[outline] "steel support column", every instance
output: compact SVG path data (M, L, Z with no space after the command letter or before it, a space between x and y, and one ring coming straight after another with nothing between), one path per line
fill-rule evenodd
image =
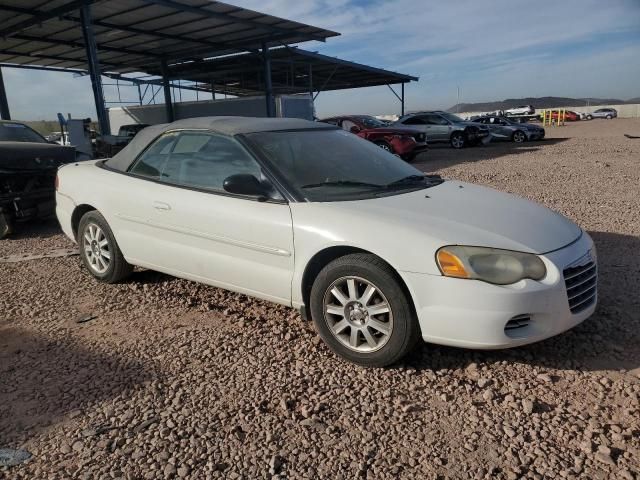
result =
M97 117L99 124L101 134L110 134L109 118L105 106L104 94L101 81L101 71L97 52L97 48L92 25L91 8L89 4L85 3L80 7L82 29L87 58L88 67L93 91Z
M309 65L308 80L309 78L309 92L312 106L312 110L315 117L315 106L313 84L313 68L311 62Z
M273 93L271 69L271 59L269 50L265 42L262 45L263 60L264 68L263 67L264 74L265 96L267 117L275 117L275 106L274 102Z
M2 69L0 66L0 118L3 120L11 120L10 112L9 108L8 103L4 81L2 73Z
M405 85L404 81L401 85L401 116L404 116L405 114Z
M170 80L168 74L167 62L164 59L161 63L162 84L164 92L165 106L167 122L172 122L175 120L171 90Z

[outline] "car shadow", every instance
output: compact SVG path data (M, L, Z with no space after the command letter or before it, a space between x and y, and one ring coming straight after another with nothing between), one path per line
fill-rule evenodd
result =
M599 268L598 289L598 304L594 315L573 329L557 336L531 345L505 350L482 351L423 344L407 357L405 364L421 370L464 369L472 363L516 362L560 370L598 371L607 370L632 370L640 367L640 279L640 238L636 236L597 231L589 232L597 247Z
M18 446L38 432L62 421L65 417L80 418L96 404L115 398L153 377L151 373L137 358L125 358L106 354L95 348L91 350L74 342L39 336L30 331L13 326L10 321L4 319L0 325L0 437L3 447Z
M40 219L35 219L24 222L19 222L15 224L14 232L10 234L7 238L0 240L0 243L6 241L27 239L30 238L49 238L63 233L56 218L53 216Z
M499 158L508 155L517 155L535 152L547 146L553 145L567 141L570 138L549 138L542 140L519 143L504 141L494 141L486 145L482 145L460 149L454 149L446 144L438 144L430 145L429 150L419 155L411 164L417 168L426 172L431 172L448 167L463 163L474 162Z

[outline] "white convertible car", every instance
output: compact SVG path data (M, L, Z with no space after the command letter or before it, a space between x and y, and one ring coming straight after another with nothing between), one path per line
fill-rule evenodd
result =
M57 181L57 216L66 235L78 242L83 263L96 280L112 283L124 279L136 265L298 308L315 322L319 335L336 353L353 362L368 366L384 366L397 361L410 350L419 337L434 343L480 349L512 347L538 341L572 328L594 313L597 297L597 269L594 245L588 234L563 216L527 200L487 188L425 174L373 144L330 125L294 119L219 117L190 119L146 128L124 149L111 159L80 163L59 169Z

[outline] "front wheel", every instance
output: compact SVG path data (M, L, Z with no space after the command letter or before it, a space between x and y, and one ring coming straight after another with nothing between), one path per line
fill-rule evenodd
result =
M13 220L10 215L0 210L0 240L10 235L13 231Z
M587 115L586 118L587 120L591 120L593 119L592 115Z
M392 147L388 142L384 141L376 141L374 143L384 150L390 152L390 153L394 153L394 151Z
M612 118L612 116L611 115L607 115L606 118L607 120L611 120Z
M93 277L102 282L109 283L116 283L128 276L133 270L133 266L126 262L111 230L104 217L98 211L89 211L81 218L78 230L78 242L82 261Z
M517 131L513 133L512 140L517 143L522 143L526 141L526 136L523 131L518 130Z
M460 149L464 147L466 143L466 139L464 134L460 132L456 132L452 134L450 141L452 147L456 149Z
M394 270L382 260L371 254L351 254L337 259L325 266L316 279L312 288L310 302L313 321L321 338L336 354L358 365L369 367L383 367L395 363L410 351L419 337L418 323L413 307Z

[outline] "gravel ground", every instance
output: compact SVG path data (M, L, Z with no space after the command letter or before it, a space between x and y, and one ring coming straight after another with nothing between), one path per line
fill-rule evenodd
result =
M294 310L148 271L137 271L127 283L114 286L97 284L80 265L78 256L0 264L0 448L24 448L33 454L31 461L15 467L0 467L0 478L325 478L329 479L438 478L537 478L640 479L640 140L625 139L623 133L640 134L640 120L580 122L549 130L548 140L521 145L501 144L457 151L437 146L419 159L418 167L450 177L483 184L534 199L572 218L589 231L597 244L601 269L599 305L595 316L570 332L535 345L508 351L478 352L421 344L403 364L384 370L360 369L334 357ZM52 222L26 228L16 237L0 242L0 256L48 251L71 246Z

